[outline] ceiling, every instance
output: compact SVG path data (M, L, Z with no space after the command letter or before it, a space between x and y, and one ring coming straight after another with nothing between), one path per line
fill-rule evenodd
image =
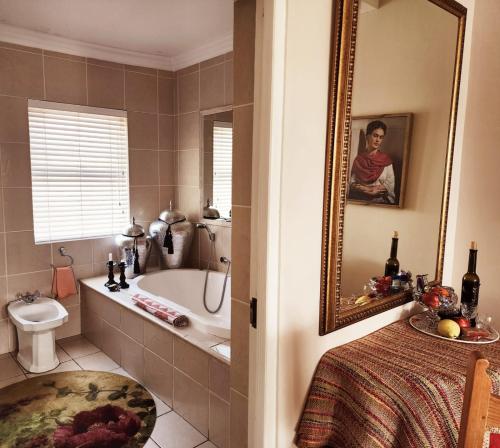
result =
M134 57L156 61L163 61L163 67L157 68L177 69L195 62L196 57L208 58L232 49L233 0L27 0L0 0L0 39L24 45L40 42L38 46L57 51L63 51L95 58L99 52L115 53L111 60L133 64Z

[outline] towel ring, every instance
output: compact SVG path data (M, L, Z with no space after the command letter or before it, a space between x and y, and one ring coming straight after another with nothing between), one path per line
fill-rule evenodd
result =
M67 266L71 266L74 264L74 260L72 256L67 253L65 247L61 246L58 250L61 256L68 257L70 261L70 264ZM52 264L50 265L54 268L56 267Z

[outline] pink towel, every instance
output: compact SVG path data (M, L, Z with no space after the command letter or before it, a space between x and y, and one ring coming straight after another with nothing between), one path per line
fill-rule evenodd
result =
M180 313L175 310L164 305L159 302L149 298L140 295L140 294L136 294L131 298L137 306L141 308L172 325L175 327L183 327L189 325L189 320L187 316Z
M69 296L76 294L77 292L76 282L73 270L71 266L65 266L63 267L55 267L53 271L52 293L54 297L59 299L63 299Z

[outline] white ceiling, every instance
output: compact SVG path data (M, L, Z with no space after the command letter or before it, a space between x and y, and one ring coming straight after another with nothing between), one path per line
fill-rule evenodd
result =
M193 58L214 56L232 49L233 0L0 0L0 39L24 45L39 41L39 45L51 50L82 54L83 56L96 57L98 52L116 53L111 59L118 62L133 63L134 56L145 60L149 57L152 63L163 60L163 66L158 68L176 69L194 62Z

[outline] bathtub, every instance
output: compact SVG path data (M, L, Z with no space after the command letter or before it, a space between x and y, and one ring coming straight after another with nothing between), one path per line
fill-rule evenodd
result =
M203 293L206 271L195 269L170 269L143 275L135 279L130 285L130 292L143 294L154 298L178 309L189 317L191 327L225 339L230 339L231 295L231 278L228 277L222 308L214 315L206 311L203 304ZM206 298L208 307L213 310L218 306L223 288L225 273L210 271L208 277Z

